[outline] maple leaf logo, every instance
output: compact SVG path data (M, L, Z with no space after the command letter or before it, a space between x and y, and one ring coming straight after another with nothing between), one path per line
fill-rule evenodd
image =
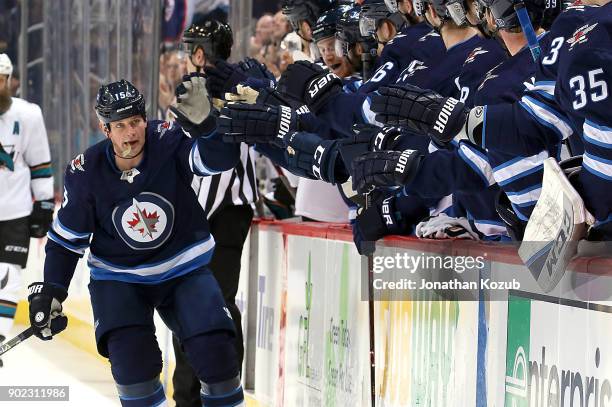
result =
M142 209L138 206L138 202L133 198L133 207L135 208L135 212L133 212L133 219L127 222L131 229L137 231L141 233L143 237L148 236L153 238L153 233L157 232L156 225L159 220L159 216L156 211L151 213L147 213L146 209Z

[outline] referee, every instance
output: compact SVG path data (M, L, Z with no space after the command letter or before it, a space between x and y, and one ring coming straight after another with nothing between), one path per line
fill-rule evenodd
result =
M253 149L242 143L240 163L233 169L216 175L200 178L198 199L205 211L216 244L213 256L209 266L218 282L235 325L236 331L236 349L240 366L242 365L244 349L240 311L235 302L240 274L240 266L242 250L253 218L252 204L257 200L257 187L254 165L255 161ZM218 59L225 60L229 57L233 43L232 31L228 25L218 21L211 20L199 25L194 24L183 33L183 44L188 57L188 72L201 71L205 65L213 63ZM177 407L201 407L200 383L195 373L188 363L177 338L173 336L173 342L176 358L176 368L173 376L174 398Z

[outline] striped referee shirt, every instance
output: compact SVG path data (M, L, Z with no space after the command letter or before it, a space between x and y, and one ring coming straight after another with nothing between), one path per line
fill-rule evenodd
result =
M255 173L255 155L254 150L244 143L241 146L240 161L234 169L222 172L222 173L206 177L200 177L200 184L198 194L198 199L205 212L208 220L220 209L232 205L249 205L254 203L257 199L258 195L256 178Z

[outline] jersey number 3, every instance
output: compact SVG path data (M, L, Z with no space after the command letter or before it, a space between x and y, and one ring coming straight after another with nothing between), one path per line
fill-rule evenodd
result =
M572 77L569 81L570 88L574 91L575 99L573 102L573 109L579 110L587 105L589 97L592 102L598 102L607 99L608 95L608 86L605 80L597 79L597 75L602 74L604 69L598 68L588 72L587 76L588 80L588 85L585 76L579 75Z

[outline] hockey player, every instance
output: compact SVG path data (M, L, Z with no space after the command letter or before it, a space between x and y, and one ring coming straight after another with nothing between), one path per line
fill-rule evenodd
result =
M342 14L337 24L335 47L335 52L338 57L346 59L355 72L361 74L362 80L370 77L370 71L373 67L372 54L376 52L376 43L374 39L369 36L362 36L360 30L360 19L361 7L356 4ZM364 56L367 56L366 61L364 61Z
M377 70L359 90L363 93L371 93L379 87L396 81L400 73L415 59L428 63L435 64L444 56L445 50L441 39L421 17L415 14L412 2L407 0L399 1L367 0L364 4L361 12L360 27L362 36L373 36L379 44L378 51L379 57L376 64Z
M351 7L347 5L341 5L325 12L318 18L313 28L312 33L313 41L323 62L329 70L341 78L345 79L345 86L349 77L356 73L354 68L345 57L337 55L335 46L338 23L343 13ZM355 77L353 80L359 79Z
M298 35L302 42L302 51L308 60L313 61L317 59L317 54L316 49L313 44L312 30L317 20L323 12L331 9L337 5L337 0L284 0L282 6L282 11L289 21L293 29Z
M589 233L589 240L612 240L612 198L609 193L612 185L612 120L610 116L612 81L612 74L609 67L612 62L612 3L608 3L593 18L577 29L566 42L567 50L560 58L555 91L555 98L563 110L570 113L572 123L582 136L584 147L582 169L579 175L577 189L583 198L588 209L594 215L596 223Z
M11 61L6 54L0 54L0 188L2 196L0 203L0 343L4 340L11 329L22 287L22 269L26 266L30 241L30 237L41 238L45 236L51 223L55 205L53 197L53 182L49 146L41 109L36 105L19 98L11 97L10 84L13 68Z
M585 6L572 7L560 15L554 23L549 37L551 41L550 50L542 55L537 66L535 86L526 91L519 103L487 105L472 109L469 113L463 114L461 105L456 105L448 111L448 121L442 132L433 132L433 121L427 132L440 143L448 142L458 132L489 151L509 153L525 157L538 156L543 149L551 151L557 148L559 142L569 137L576 130L566 115L571 114L573 110L564 111L559 108L554 96L558 62L567 51L568 42L576 35L580 35L585 22L599 14L605 15L605 9L610 7L608 1L604 8ZM527 220L521 213L519 204L526 202L512 202L511 210L518 228ZM440 99L439 103L430 98L431 103L427 109L435 118L441 110L447 99ZM587 205L591 209L604 201L595 197L586 199ZM511 201L521 197L515 194L511 197ZM532 166L533 171L538 170L538 166ZM534 191L523 191L532 195ZM606 207L604 202L602 209Z
M210 233L215 237L215 250L211 259L209 266L219 285L227 307L232 317L236 331L235 345L240 367L242 364L244 349L240 311L235 301L238 289L242 251L245 240L248 234L253 216L251 205L257 198L257 187L255 177L254 152L244 143L240 147L240 161L234 169L200 179L198 199L205 212L210 228ZM193 25L187 29L183 35L183 43L192 62L188 69L190 73L206 65L210 68L229 58L233 41L231 31L225 24L213 21L200 25ZM178 407L200 406L200 381L187 360L177 337L173 335L173 344L176 360L176 365L173 376L174 391L173 396ZM247 68L239 72L248 72ZM260 64L255 61L254 66Z
M123 80L99 87L95 109L107 139L91 147L72 161L65 173L62 206L48 234L43 281L29 285L29 305L30 321L37 337L46 340L66 328L67 318L60 312L79 257L89 248L88 264L91 270L89 287L95 323L95 336L99 353L109 359L122 406L149 406L164 404L165 394L158 378L163 364L154 331L153 310L157 310L165 322L179 338L190 362L202 381L202 405L242 405L243 397L234 343L234 326L216 281L207 267L215 245L204 214L192 188L193 175L206 176L235 167L238 157L238 146L222 143L215 135L205 131L210 104L202 76L194 75L186 78L178 89L177 120L187 127L146 119L144 98L132 84ZM193 138L188 138L183 131L189 131Z

